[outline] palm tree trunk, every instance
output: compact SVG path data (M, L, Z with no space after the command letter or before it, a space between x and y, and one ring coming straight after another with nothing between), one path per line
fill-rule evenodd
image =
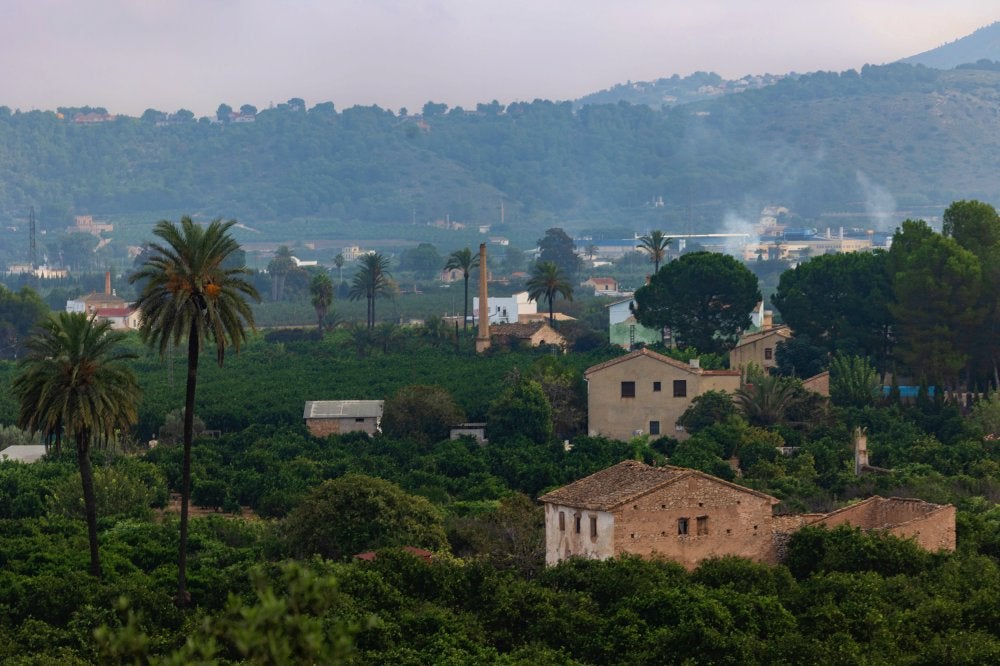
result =
M178 559L178 590L174 603L180 607L186 607L191 599L186 587L186 564L191 477L191 453L193 438L194 407L200 347L197 321L192 320L189 336L188 353L188 371L187 375L183 435L183 448L180 532Z
M554 295L550 295L548 298L549 310L550 326L554 326L554 314L553 309Z
M93 473L89 456L89 448L87 444L87 433L83 431L76 434L76 442L78 461L81 475L90 552L90 573L95 577L101 578L101 569L99 556L97 532L96 501Z
M463 328L463 332L467 332L468 312L468 296L469 278L469 274L465 272L464 279L464 309Z

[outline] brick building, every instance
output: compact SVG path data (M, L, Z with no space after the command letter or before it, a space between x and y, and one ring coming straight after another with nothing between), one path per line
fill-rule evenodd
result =
M332 434L341 434L358 431L366 433L371 436L381 432L380 425L385 401L377 400L341 400L339 401L309 401L305 402L304 418L310 433L317 437L325 437Z
M903 537L910 537L927 550L955 550L955 508L951 505L936 505L913 499L873 497L828 514L772 515L778 499L696 470L674 467L652 467L630 459L539 497L545 508L546 563L551 565L570 557L604 559L625 554L667 557L690 569L706 558L729 555L770 563L777 562L790 534L807 525L837 525L846 523L869 530L882 530Z

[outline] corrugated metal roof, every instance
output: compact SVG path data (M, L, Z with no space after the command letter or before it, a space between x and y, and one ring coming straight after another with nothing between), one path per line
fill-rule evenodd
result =
M383 413L384 401L380 400L336 400L332 401L309 401L305 402L304 419L317 418L347 418L370 417L381 418Z

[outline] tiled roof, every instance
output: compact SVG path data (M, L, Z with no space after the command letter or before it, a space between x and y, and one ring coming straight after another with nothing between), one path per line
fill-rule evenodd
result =
M491 335L506 336L522 339L528 339L545 325L543 321L536 321L525 323L491 324L489 328Z
M381 417L383 412L384 401L378 400L342 400L338 401L306 401L303 418L307 419L314 418Z
M644 356L696 375L739 375L739 370L706 370L692 366L688 363L684 363L653 351L647 348L642 348L588 368L584 373L585 377L617 364L631 360L640 356Z
M696 476L769 500L773 504L777 504L778 500L764 493L730 483L722 479L695 470L673 466L653 467L634 460L627 460L539 497L541 502L601 511L609 511L620 505L681 479Z
M785 326L780 326L749 334L742 337L736 346L737 347L752 343L772 335L776 335L783 338L788 339L793 337L789 327Z

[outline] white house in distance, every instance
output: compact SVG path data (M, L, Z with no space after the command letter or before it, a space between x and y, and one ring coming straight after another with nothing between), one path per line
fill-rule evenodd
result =
M528 291L522 291L507 297L499 297L489 296L487 301L490 324L502 324L519 323L522 315L537 315L537 302L528 300ZM479 296L473 298L472 314L474 323L478 324L479 312Z

